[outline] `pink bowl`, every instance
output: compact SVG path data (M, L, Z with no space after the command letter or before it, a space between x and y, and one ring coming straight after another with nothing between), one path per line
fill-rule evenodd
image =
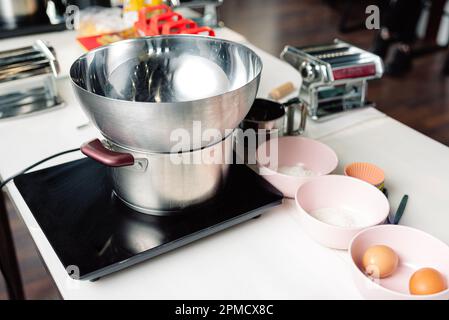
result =
M364 229L384 222L389 214L389 203L385 196L375 187L365 182L355 178L345 176L333 175L318 177L304 184L297 190L296 197L296 203L299 210L300 223L304 230L313 238L318 242L328 247L338 249L347 249L352 238L359 232ZM338 226L323 222L309 214L317 209L334 208L354 211L363 216L359 217L364 224L351 226Z
M318 176L326 175L334 171L338 164L338 159L336 154L331 148L324 144L315 140L297 136L287 136L276 139L276 141L270 140L262 144L258 148L258 155L257 160L260 170L261 175L269 182L283 193L285 197L294 198L297 190L299 186L314 178L311 177L299 177L281 173L276 171L277 167L288 166L293 166L301 162L308 169L314 172ZM259 153L265 154L269 161L266 163L260 159ZM277 142L278 155L271 151Z
M368 299L403 299L426 300L430 299L435 300L445 300L449 299L449 288L443 291L432 295L411 295L408 290L409 280L412 274L418 269L425 267L429 267L437 269L449 282L449 248L446 244L432 236L420 230L404 226L394 225L381 225L364 230L357 234L351 242L349 250L352 263L352 270L353 278L358 289L363 296ZM387 245L393 249L399 256L399 266L395 273L389 277L373 281L366 276L361 270L361 261L364 253L369 247L378 244Z

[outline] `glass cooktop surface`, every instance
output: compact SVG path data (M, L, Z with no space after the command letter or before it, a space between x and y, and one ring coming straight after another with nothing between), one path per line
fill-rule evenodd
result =
M164 253L260 215L267 209L282 203L282 194L245 165L232 165L226 187L215 199L201 206L174 216L156 216L139 213L127 207L114 195L107 168L88 158L79 160L22 175L14 180L15 184L63 265L70 274L75 266L80 280L93 280Z

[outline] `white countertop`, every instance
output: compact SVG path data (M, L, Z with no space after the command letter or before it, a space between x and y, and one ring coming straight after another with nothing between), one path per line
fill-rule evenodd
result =
M71 280L13 183L9 183L7 190L29 230L62 296L66 299L279 299L361 299L351 280L347 252L332 250L318 245L301 230L293 201L288 200L281 206L270 210L259 219L247 222L94 282ZM334 148L340 158L339 174L343 165L349 162L366 160L377 164L386 170L386 181L394 211L404 193L410 194L410 199L401 223L427 231L449 244L449 212L449 198L445 194L449 187L449 171L446 167L449 159L449 148L403 125L374 109L365 109L322 124L308 122L307 135L321 140ZM25 118L0 121L0 177L6 178L23 168L51 154L79 146L100 133L92 126L77 129L87 121L72 93L68 79L63 77L58 83L66 107ZM0 41L2 49L24 46L39 38L49 41L55 48L61 64L63 75L67 75L71 62L83 52L74 41L74 32L62 32ZM259 93L264 98L273 87L290 80L299 86L301 80L299 74L287 64L253 47L262 58L264 66ZM47 163L40 168L80 158L82 154L71 154ZM245 43L245 38L224 28L218 35Z

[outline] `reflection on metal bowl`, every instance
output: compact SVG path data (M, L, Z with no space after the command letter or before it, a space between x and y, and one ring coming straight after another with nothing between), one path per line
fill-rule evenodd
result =
M193 121L200 121L202 133L208 129L217 129L224 137L226 129L234 129L247 114L255 98L262 68L261 59L251 50L241 44L209 37L186 35L172 35L126 40L94 50L80 57L72 66L70 72L75 91L84 109L104 136L120 145L137 150L157 152L171 152L178 141L172 141L171 135L176 130L183 129L193 138ZM198 142L191 139L181 147L185 151L194 149ZM202 148L219 141L211 138L201 142Z

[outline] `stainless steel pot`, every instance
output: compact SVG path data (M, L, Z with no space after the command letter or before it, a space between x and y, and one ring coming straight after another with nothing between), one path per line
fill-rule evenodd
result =
M31 18L37 17L45 15L47 4L47 0L0 0L0 21L6 24L13 25Z
M285 107L281 104L270 100L257 98L254 102L249 112L245 118L240 125L243 130L252 129L257 130L261 129L272 130L278 130L282 132L284 128L285 114Z
M230 134L223 140L209 147L185 153L155 153L135 151L108 141L104 143L97 139L82 146L81 150L86 155L110 167L110 171L115 193L125 204L140 212L158 215L169 215L211 199L219 192L224 185L227 175L229 165L233 159L233 134Z
M178 129L184 129L194 138L194 121L201 122L201 132L210 129L218 129L224 137L225 129L235 129L248 112L255 98L262 68L261 59L250 49L240 44L215 38L191 35L172 35L166 36L148 37L122 41L91 51L81 57L72 65L70 73L74 89L82 106L93 122L107 139L134 150L158 152L173 152L173 146L179 146L185 151L196 149L198 145L206 146L219 141L212 139L198 141L193 138L181 145L172 139L171 134Z

